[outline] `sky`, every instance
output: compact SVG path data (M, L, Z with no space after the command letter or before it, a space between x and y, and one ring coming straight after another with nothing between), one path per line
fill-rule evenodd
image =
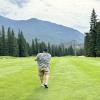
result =
M11 19L18 20L24 20L32 18L37 18L43 20L48 21L59 24L76 29L83 33L89 31L89 26L91 13L93 8L94 8L98 16L97 18L100 19L100 0L0 0L0 15L7 17Z

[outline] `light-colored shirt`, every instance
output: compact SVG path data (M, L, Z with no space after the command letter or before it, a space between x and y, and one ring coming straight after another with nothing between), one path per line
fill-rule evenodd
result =
M38 53L37 56L37 60L39 68L43 68L47 67L50 68L50 66L51 54L47 53Z

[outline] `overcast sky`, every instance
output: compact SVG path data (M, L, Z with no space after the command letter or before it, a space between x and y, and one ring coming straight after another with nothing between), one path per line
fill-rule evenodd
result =
M91 12L93 8L95 9L99 19L100 17L100 0L0 0L0 15L7 17L12 19L21 20L32 18L38 18L44 20L53 22L59 24L74 28L82 32L87 32L89 29L89 25Z

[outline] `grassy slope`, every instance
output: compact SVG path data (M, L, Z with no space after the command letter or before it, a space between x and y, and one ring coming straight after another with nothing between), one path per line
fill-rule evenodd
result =
M0 100L100 100L100 58L95 58L75 57L67 57L53 58L52 61L51 75L49 83L49 88L48 90L41 87L40 86L40 82L38 76L37 65L33 58L32 57L24 58L12 58L7 57L6 59L2 59L2 56L0 59Z

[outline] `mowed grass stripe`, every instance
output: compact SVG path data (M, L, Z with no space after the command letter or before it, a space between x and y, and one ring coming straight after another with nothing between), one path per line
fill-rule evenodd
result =
M10 69L9 71L9 75L5 75L6 73L5 66L4 69L4 74L5 72L4 76L6 77L1 77L0 80L0 100L23 100L21 99L25 97L26 98L28 94L32 93L32 90L35 86L36 89L37 82L36 84L35 81L32 80L38 79L37 74L36 62L34 62L34 58L32 57L30 58L20 58L16 59L17 61L17 65L20 67L16 68L16 63L14 63L14 66L12 63L11 66L6 68L10 68L12 67L11 71ZM13 59L11 59L11 62L13 63ZM21 69L21 70L18 71L18 69ZM31 92L27 92L30 90ZM13 72L13 73L11 72L12 70ZM3 69L3 66L2 67Z
M0 100L57 100L55 99L60 100L100 100L100 95L99 97L100 91L100 80L98 74L99 76L100 66L99 68L100 61L99 63L99 58L94 59L92 58L88 58L82 57L84 58L76 57L56 57L52 59L51 70L51 74L49 84L49 89L47 90L43 88L40 87L40 82L38 77L38 73L37 66L36 62L35 62L33 57L28 57L30 58L22 58L23 60L22 64L21 61L20 63L21 58L17 58L15 61L17 62L12 66L7 66L7 64L4 65L6 65L8 69L12 69L14 72L14 68L17 70L18 70L17 67L21 65L21 69L20 71L15 71L14 73L9 73L9 75L4 75L5 77L0 78ZM4 68L4 72L6 73L5 66ZM13 59L11 58L7 59L9 60L9 61ZM0 65L1 69L2 68L4 67ZM12 63L14 62L12 61L11 61Z
M0 77L3 77L7 75L13 74L20 71L25 69L29 69L37 65L35 64L37 63L32 63L30 65L30 59L32 61L33 58L33 62L34 62L34 57L32 58L31 59L29 57L26 61L25 58L19 58L21 59L16 58L6 59L3 58L0 62Z
M93 79L96 81L99 81L100 83L100 76L99 78L100 74L100 58L95 58L97 59L91 58L90 57L88 61L88 58L83 58L79 59L77 58L75 59L70 59L70 63L74 64L74 65L82 71L83 71L87 74ZM81 62L81 63L80 64L80 62Z
M68 95L64 97L69 98L70 98L69 100L71 99L72 100L76 99L74 100L77 100L79 97L79 100L89 100L85 98L89 98L91 95L91 99L90 100L94 99L93 100L97 97L100 98L99 96L100 92L100 82L97 86L97 84L95 84L94 80L93 80L87 75L88 74L84 72L79 69L78 66L74 65L75 64L75 61L73 65L73 61L71 61L75 59L79 60L76 58L66 58L66 62L65 59L64 57L64 59L60 59L61 63L62 62L61 66L59 63L57 67L59 68L59 67L61 68L57 71L59 72L55 74L57 80L61 80L59 81L58 82L58 87L60 87L59 91L63 89L64 91L62 92L63 94L65 90L65 92L66 94L64 95ZM79 95L76 94L79 93ZM64 89L67 88L66 90ZM79 61L78 63L80 63ZM83 65L82 67L84 67ZM71 98L75 98L73 99ZM82 63L82 60L81 61ZM56 75L57 74L59 75ZM59 77L60 76L62 77ZM57 86L57 83L56 84Z

